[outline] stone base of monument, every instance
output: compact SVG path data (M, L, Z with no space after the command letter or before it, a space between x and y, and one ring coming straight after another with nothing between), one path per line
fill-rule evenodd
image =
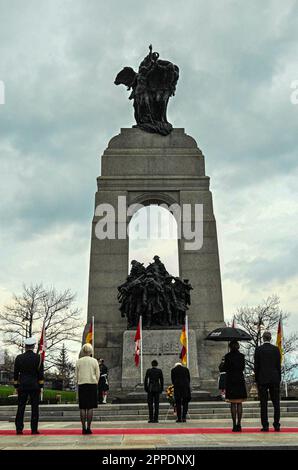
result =
M182 346L180 342L181 329L161 329L159 330L143 330L143 375L145 375L147 369L151 367L151 363L154 358L158 361L158 367L162 369L164 377L165 386L171 384L171 370L178 361ZM135 344L134 340L136 332L135 330L128 330L123 333L122 381L122 390L128 390L137 389L141 383L141 374L140 367L135 367ZM198 361L196 335L194 330L189 329L189 365L192 387L199 386L199 380Z
M126 394L123 403L147 403L147 394L144 390L143 384L142 386L137 386L135 390ZM208 391L202 390L198 390L196 386L191 386L191 393L192 401L196 402L211 401L215 399ZM163 402L168 403L168 400L165 392L160 397L160 402L163 403Z

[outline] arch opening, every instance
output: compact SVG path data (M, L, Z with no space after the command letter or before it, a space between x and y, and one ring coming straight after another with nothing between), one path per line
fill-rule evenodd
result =
M128 268L128 273L130 270L130 262L134 259L142 263L146 266L153 261L153 256L158 255L161 259L169 273L174 276L179 276L179 260L178 237L178 228L176 219L170 211L165 208L160 206L156 202L150 201L146 206L139 209L134 213L129 223L128 229L129 245Z

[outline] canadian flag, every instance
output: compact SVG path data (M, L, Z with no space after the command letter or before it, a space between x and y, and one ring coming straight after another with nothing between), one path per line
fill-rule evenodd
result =
M46 334L45 323L44 321L43 325L40 339L38 349L38 353L40 353L42 361L43 363L45 359L46 347Z
M140 318L134 340L135 342L135 364L137 368L139 365L140 359L140 355L141 337L141 318Z

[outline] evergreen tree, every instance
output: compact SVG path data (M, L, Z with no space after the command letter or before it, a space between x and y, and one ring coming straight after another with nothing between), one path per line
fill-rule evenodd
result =
M60 353L56 361L56 366L58 373L59 378L63 381L63 388L69 388L74 378L74 374L75 368L73 364L69 359L65 343L63 343Z

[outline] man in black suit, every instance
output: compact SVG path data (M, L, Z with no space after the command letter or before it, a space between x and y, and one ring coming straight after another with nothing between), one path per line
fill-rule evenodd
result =
M268 390L274 409L274 420L273 424L275 431L280 431L280 393L281 371L281 359L280 352L277 346L270 344L271 338L271 332L264 332L263 337L264 344L256 348L255 353L254 366L255 378L258 388L261 407L261 412L262 432L269 432L268 411Z
M160 395L163 391L164 383L163 374L161 369L157 368L158 364L157 360L153 360L151 364L152 368L147 370L146 373L144 383L144 387L147 394L147 398L149 413L149 418L148 423L158 423L159 409L159 403Z
M31 407L31 430L32 434L39 434L38 430L39 408L40 391L44 384L44 380L43 365L40 354L34 353L35 339L31 337L25 340L25 353L18 355L15 360L14 369L14 385L17 391L18 397L18 407L15 422L17 434L23 434L24 420L24 413L28 397L30 397Z
M190 376L189 369L178 362L171 371L171 377L172 383L174 387L174 395L176 407L177 414L177 418L176 422L186 422L186 418L188 410L188 404L191 398L190 383Z

